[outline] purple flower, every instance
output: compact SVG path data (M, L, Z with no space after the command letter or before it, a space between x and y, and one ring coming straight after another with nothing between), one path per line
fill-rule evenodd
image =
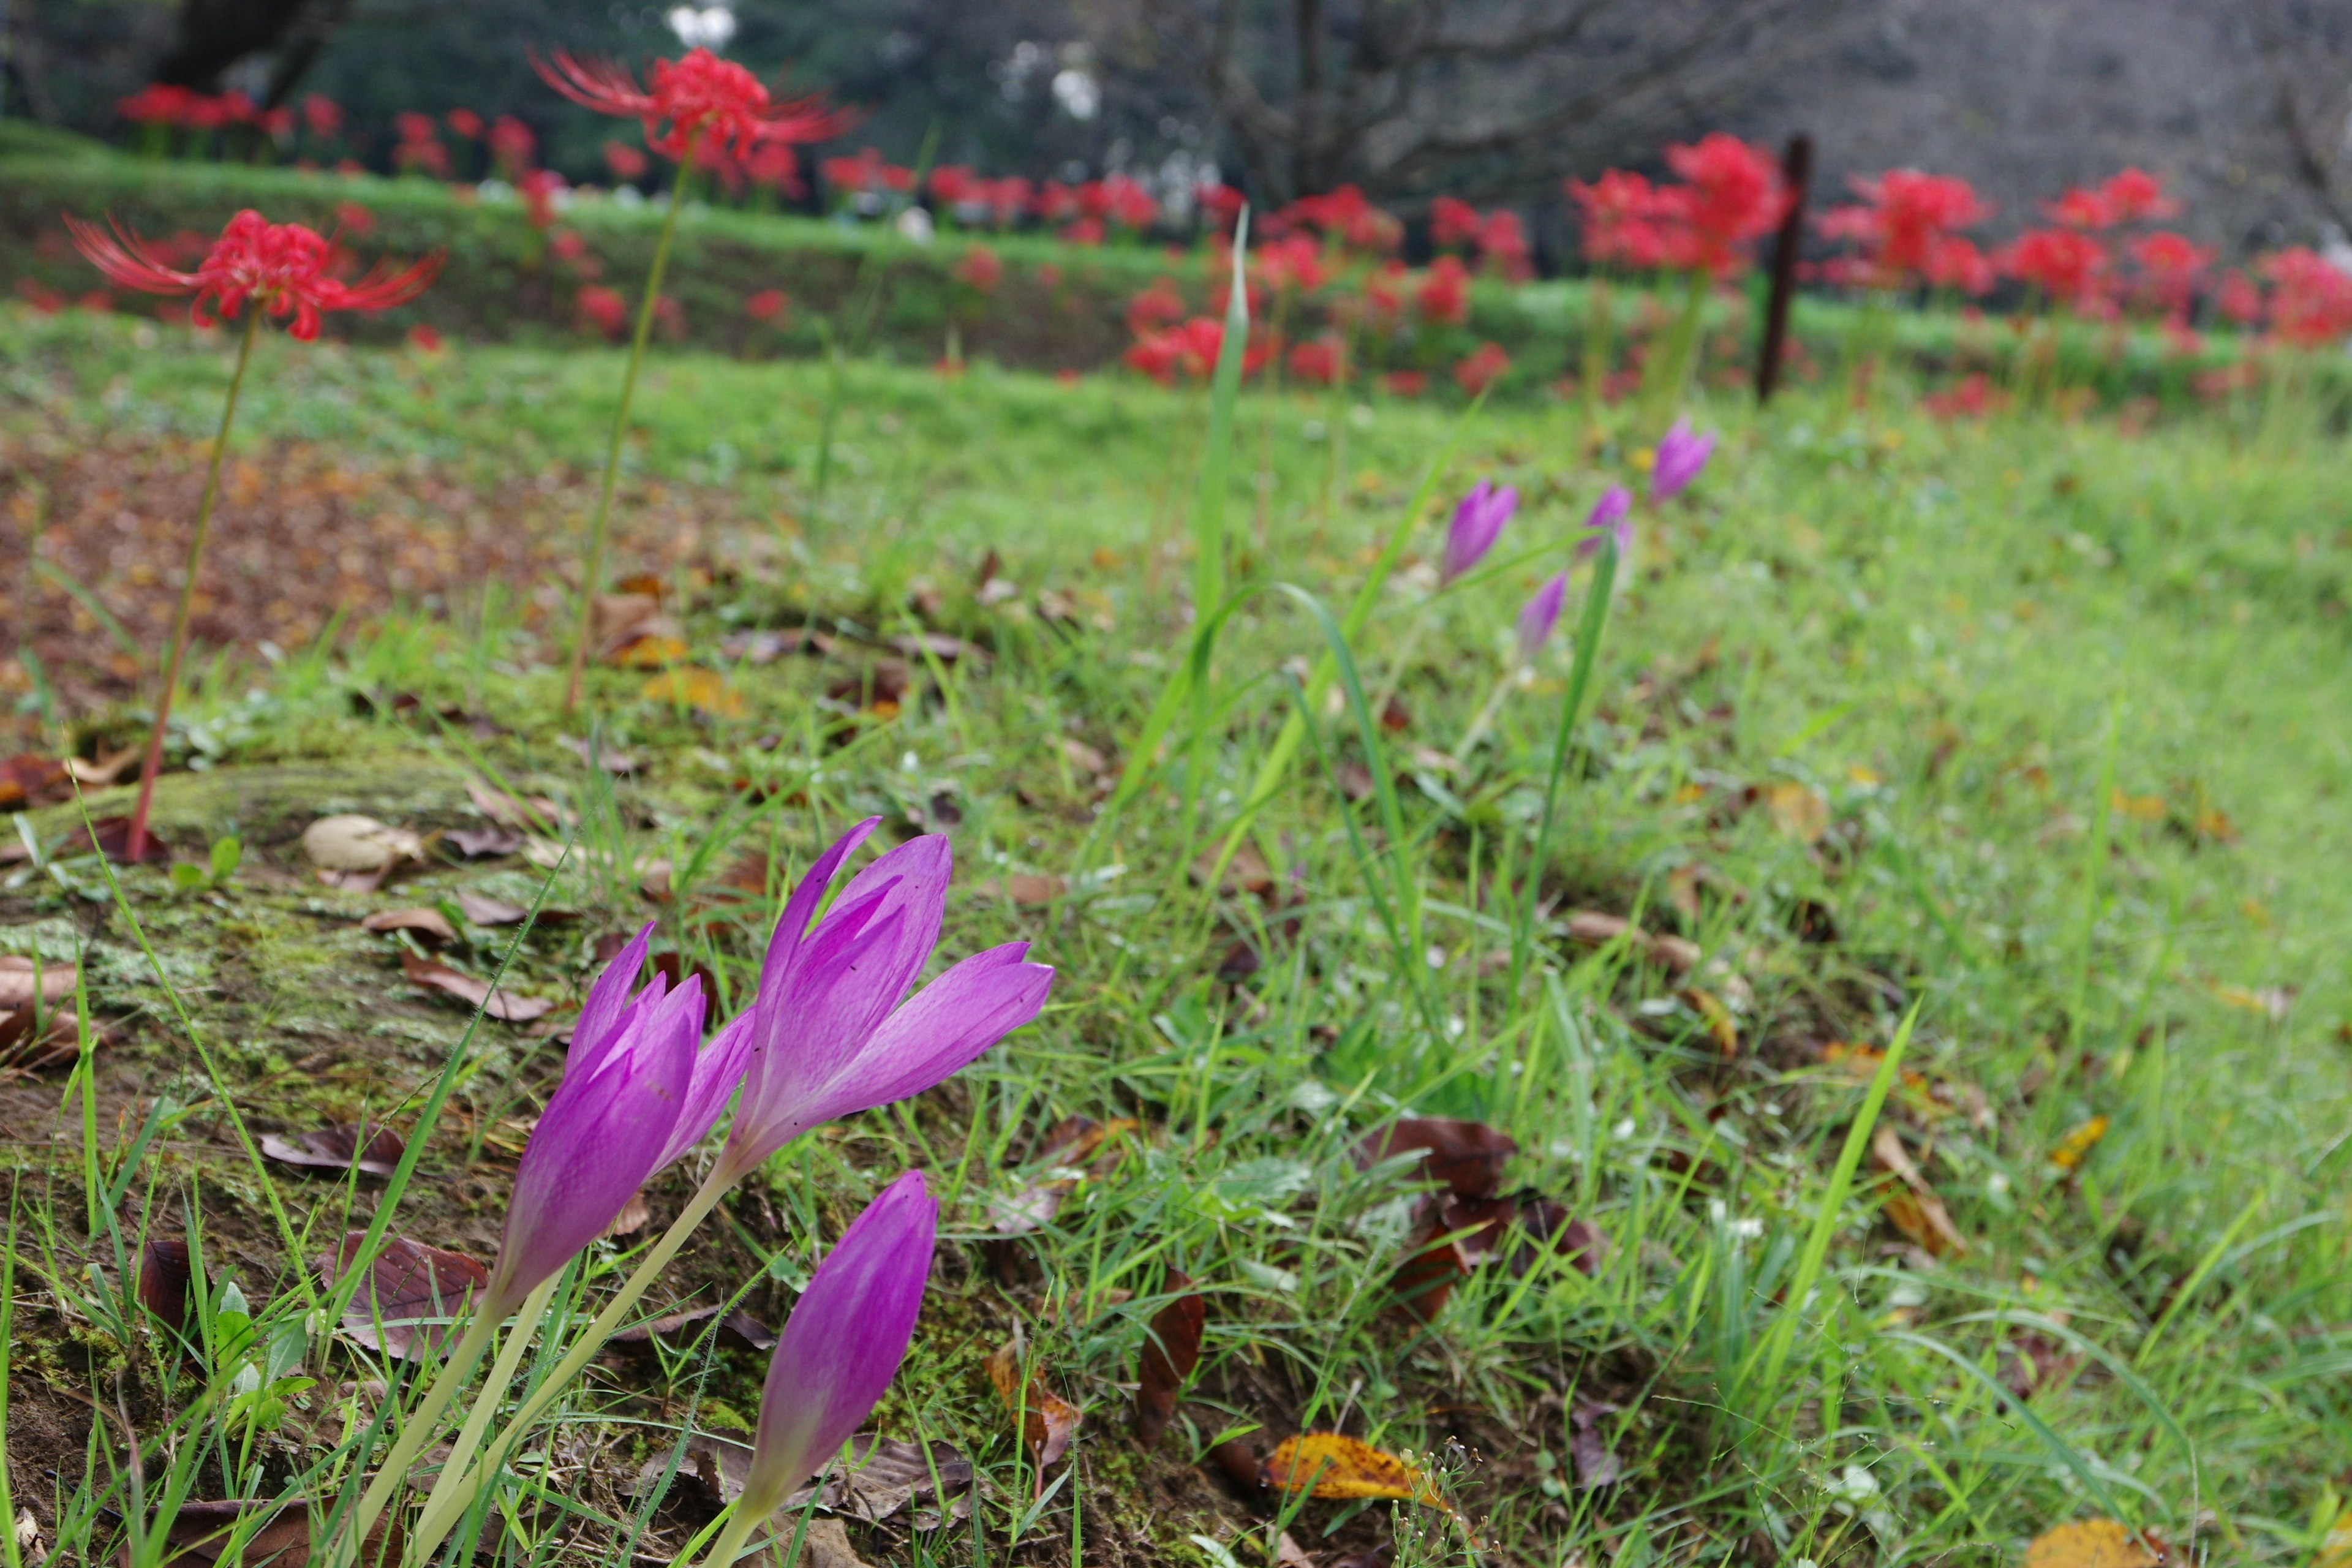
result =
M721 1169L738 1177L816 1124L917 1094L950 1076L1040 1011L1051 989L1053 969L1025 961L1027 943L1011 943L966 957L909 999L907 994L936 946L952 870L951 850L944 836L919 837L885 855L850 881L821 923L808 924L845 860L878 824L877 817L856 826L820 858L795 889L776 929L743 1034L750 1061Z
M573 1033L563 1080L539 1120L518 1169L499 1259L483 1309L501 1317L604 1231L647 1179L709 1131L740 1072L740 1051L698 1050L706 1009L698 976L671 991L659 974L632 997L628 989L647 957L650 924L611 963L594 984Z
M1522 665L1531 665L1554 631L1561 614L1568 584L1568 574L1564 572L1544 583L1522 608L1517 622L1518 662Z
M1622 486L1612 486L1600 499L1583 524L1587 534L1578 542L1576 553L1579 560L1587 559L1599 552L1604 539L1614 539L1621 562L1631 551L1633 536L1630 517L1633 499L1630 491Z
M886 1392L909 1345L933 1256L939 1209L919 1172L908 1172L879 1195L852 1225L817 1268L782 1331L765 1383L754 1447L739 1507L743 1517L761 1522L796 1489L838 1452Z
M1661 504L1682 491L1697 478L1706 467L1717 440L1714 434L1696 435L1686 418L1677 420L1660 442L1656 451L1651 487L1653 504Z
M1515 512L1519 495L1515 487L1506 486L1497 489L1491 480L1481 480L1458 504L1447 534L1442 567L1442 581L1449 584L1471 569L1493 546Z

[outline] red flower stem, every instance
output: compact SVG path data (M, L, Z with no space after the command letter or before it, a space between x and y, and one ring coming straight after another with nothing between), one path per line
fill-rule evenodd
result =
M651 331L685 191L692 173L698 132L689 132L683 146L659 237L640 305L620 398L611 431L598 503L591 525L588 554L570 660L563 710L568 714L578 707L595 602L601 588L611 511L634 394Z
M207 478L188 552L161 692L142 775L141 790L129 829L125 858L131 865L143 861L153 795L162 766L167 726L184 658L201 559L217 498L226 447L262 311L257 300L249 308L209 466Z

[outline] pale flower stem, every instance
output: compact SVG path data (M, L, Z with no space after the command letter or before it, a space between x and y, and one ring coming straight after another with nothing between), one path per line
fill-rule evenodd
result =
M1518 684L1529 671L1528 667L1507 668L1452 754L1458 760L1466 762L1474 749L1485 737L1514 685Z
M126 857L134 865L144 859L152 800L162 764L168 722L185 654L202 555L216 504L227 443L262 312L259 301L251 302L210 459L206 480L191 540L152 729L142 772L140 792L128 831Z
M745 1506L740 1499L718 1540L703 1561L703 1568L729 1568L740 1554L744 1544L760 1521L759 1512Z
M588 554L567 679L563 710L570 714L579 704L595 602L599 595L613 504L634 395L652 328L685 190L693 168L697 137L688 135L638 312L620 398L611 431L598 502L592 520Z
M470 1321L421 1403L409 1415L403 1431L379 1466L376 1476L357 1504L350 1527L343 1531L331 1562L342 1566L355 1562L371 1531L404 1482L408 1468L439 1428L439 1422L481 1355L495 1326L490 1316L483 1312Z
M585 1367L695 1229L733 1184L739 1173L730 1169L724 1159L574 1346L541 1383L467 1475L457 1479L454 1468L445 1469L427 1503L427 1517L456 1513L470 1506L502 1460L504 1450L551 1405L562 1389Z
M1370 711L1374 723L1378 723L1400 688L1423 634L1431 612L1429 605L1423 605L1421 612L1409 622L1405 634L1394 654L1381 685L1370 700Z
M442 1466L442 1475L464 1471L480 1444L562 1277L559 1272L533 1289L521 1305L463 1428ZM430 1500L415 1531L420 1560L429 1561L433 1548L445 1537L455 1518L436 1528L436 1518Z

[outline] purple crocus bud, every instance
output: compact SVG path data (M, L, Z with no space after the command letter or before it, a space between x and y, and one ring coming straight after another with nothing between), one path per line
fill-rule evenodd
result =
M746 1030L749 1064L721 1169L738 1178L816 1124L920 1093L957 1071L1041 1010L1054 980L1051 967L1025 962L1026 943L1013 943L969 956L909 1000L907 994L936 946L953 868L949 841L939 835L916 838L883 856L852 880L820 923L807 924L847 855L877 825L873 819L858 826L817 861L790 900L769 952Z
M1514 486L1496 487L1491 480L1481 480L1458 504L1449 529L1443 559L1441 580L1449 584L1471 569L1494 545L1515 511L1519 494Z
M1545 582L1521 609L1517 625L1518 663L1530 666L1552 634L1561 615L1568 585L1568 574L1563 573Z
M1694 433L1686 417L1676 421L1658 444L1652 478L1652 502L1659 505L1682 491L1697 478L1706 466L1717 438L1712 432L1702 436Z
M779 1337L765 1383L755 1442L739 1509L751 1521L763 1521L842 1447L886 1392L910 1343L933 1256L939 1209L919 1172L903 1174L860 1215L816 1269Z
M538 1121L518 1169L499 1255L482 1310L502 1317L604 1231L646 1180L677 1152L708 1131L732 1085L718 1090L709 1117L688 1130L684 1113L695 1088L705 1008L698 976L671 991L658 973L633 997L627 989L646 960L652 926L648 925L600 975L575 1026L564 1079Z
M1598 553L1604 539L1614 539L1621 561L1631 551L1633 536L1630 517L1633 499L1630 491L1622 486L1612 486L1600 499L1583 524L1588 533L1577 545L1576 554L1580 561Z

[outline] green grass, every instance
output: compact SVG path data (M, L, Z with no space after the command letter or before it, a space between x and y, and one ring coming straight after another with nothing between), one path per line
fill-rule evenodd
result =
M1100 751L1115 770L1193 641L1186 550L1204 410L1196 397L977 371L962 380L853 367L835 487L820 505L802 491L818 429L821 369L657 357L638 400L637 470L729 509L712 585L688 587L687 639L741 692L744 710L715 719L640 696L646 677L596 677L608 741L645 762L607 783L556 746L561 648L495 608L353 629L336 646L222 673L188 707L243 736L211 774L173 774L160 809L184 837L239 831L262 868L299 870L306 816L357 802L423 827L467 822L460 769L488 767L582 814L584 853L549 903L586 912L524 940L513 957L520 989L576 994L590 935L656 914L733 1005L751 984L771 899L825 837L866 813L957 821L959 889L942 953L1021 934L1062 969L1053 1009L947 1089L781 1155L680 1267L773 1317L840 1223L899 1168L941 1177L950 1231L924 1330L877 1425L948 1437L996 1487L966 1524L904 1541L860 1536L875 1561L1206 1561L1192 1534L1265 1562L1275 1517L1253 1515L1189 1466L1230 1432L1335 1426L1425 1457L1499 1562L2013 1562L2050 1525L2108 1514L2227 1561L2314 1562L2352 1451L2344 1398L2352 514L2339 447L2219 418L2142 437L2040 415L1944 426L1903 386L1866 423L1807 393L1698 410L1726 433L1692 498L1638 516L1641 542L1622 574L1517 990L1509 890L1524 876L1569 666L1559 646L1455 774L1414 751L1452 747L1497 676L1520 598L1565 560L1573 523L1638 448L1586 447L1575 413L1530 405L1477 415L1440 490L1510 479L1529 495L1498 565L1436 599L1410 568L1385 592L1351 659L1373 692L1393 679L1402 733L1315 713L1291 781L1260 820L1282 907L1209 893L1190 872L1294 708L1291 663L1326 651L1298 599L1248 599L1215 643L1213 699L1181 712L1147 788L1115 814L1065 740ZM452 1062L449 1115L390 1224L426 1240L480 1234L553 1052L486 1022L460 1052L455 1015L384 1007L392 941L347 923L385 902L425 902L515 872L440 866L373 901L257 873L213 899L123 877L216 1075L176 1023L88 858L10 879L0 950L89 943L100 1008L142 1010L102 1058L175 1094L167 1128L127 1155L137 1117L84 1116L84 1074L67 1098L61 1144L11 1147L18 1236L11 1448L27 1413L137 1389L142 1431L182 1413L190 1496L307 1494L325 1505L365 1440L320 1431L314 1412L257 1437L204 1404L244 1353L215 1344L181 1359L124 1313L119 1259L142 1215L203 1214L268 1337L306 1310L299 1264L345 1222L341 1190L244 1163L226 1110L259 1126L415 1105ZM619 356L467 347L438 359L275 342L259 361L244 440L331 442L362 461L488 474L593 462ZM1338 613L1454 433L1453 413L1243 397L1227 506L1235 583L1297 584ZM1354 1142L1398 1111L1481 1118L1518 1141L1506 1188L1532 1187L1609 1237L1591 1277L1549 1258L1524 1278L1481 1268L1425 1331L1385 1312L1407 1190L1356 1169ZM575 1390L555 1431L567 1466L518 1468L507 1561L613 1560L631 1481L686 1420L740 1426L755 1404L759 1358L721 1348ZM220 349L72 319L0 325L0 421L195 436L226 375ZM841 623L878 635L912 629L919 584L942 595L934 622L997 653L931 673L938 695L852 719L828 692L845 661L730 666L731 628ZM1143 1454L1125 1431L1126 1394L1163 1268L1178 1264L1213 1295L1207 1355L1184 1421ZM1899 1131L1969 1246L1928 1266L1879 1213L1887 1187L1867 1152L1871 1058L1824 1058L1831 1044L1888 1047L1916 1011L1880 1118ZM1071 1114L1141 1123L1123 1159L1103 1163L1043 1230L996 1247L991 1201L1016 1194L1050 1126ZM1021 1323L1055 1391L1087 1409L1067 1479L1039 1489L981 1368ZM121 1459L108 1444L49 1443L12 1494L81 1552L110 1551L117 1521L95 1505ZM1699 1002L1624 945L1567 939L1571 909L1631 912L1703 948L1691 984L1739 1006L1727 1057ZM1391 1530L1381 1506L1311 1503L1285 1511L1309 1551ZM1621 1405L1600 1419L1625 1469L1620 1484L1578 1489L1571 1412ZM375 1043L331 1081L287 1072L314 1035L349 1029ZM295 1348L316 1396L370 1374L347 1343ZM464 705L504 727L482 738L394 710L394 693ZM1459 1558L1443 1516L1400 1517L1402 1562ZM2002 1392L2021 1338L2027 1355L2083 1358L2026 1399ZM1012 906L986 886L1011 872L1069 877L1045 907ZM2070 1177L2051 1156L2094 1116L2110 1129ZM1396 778L1392 808L1342 791L1357 765ZM983 603L976 572L992 549L1021 593ZM636 858L670 860L672 900L637 892ZM749 848L769 854L761 891L720 885ZM505 937L476 931L455 961L488 973ZM1259 510L1260 436L1272 431L1273 489ZM1237 982L1217 973L1246 942L1260 961ZM1045 618L1039 590L1077 605L1075 625ZM652 1194L657 1215L688 1190L677 1173ZM591 1295L625 1254L596 1248Z

